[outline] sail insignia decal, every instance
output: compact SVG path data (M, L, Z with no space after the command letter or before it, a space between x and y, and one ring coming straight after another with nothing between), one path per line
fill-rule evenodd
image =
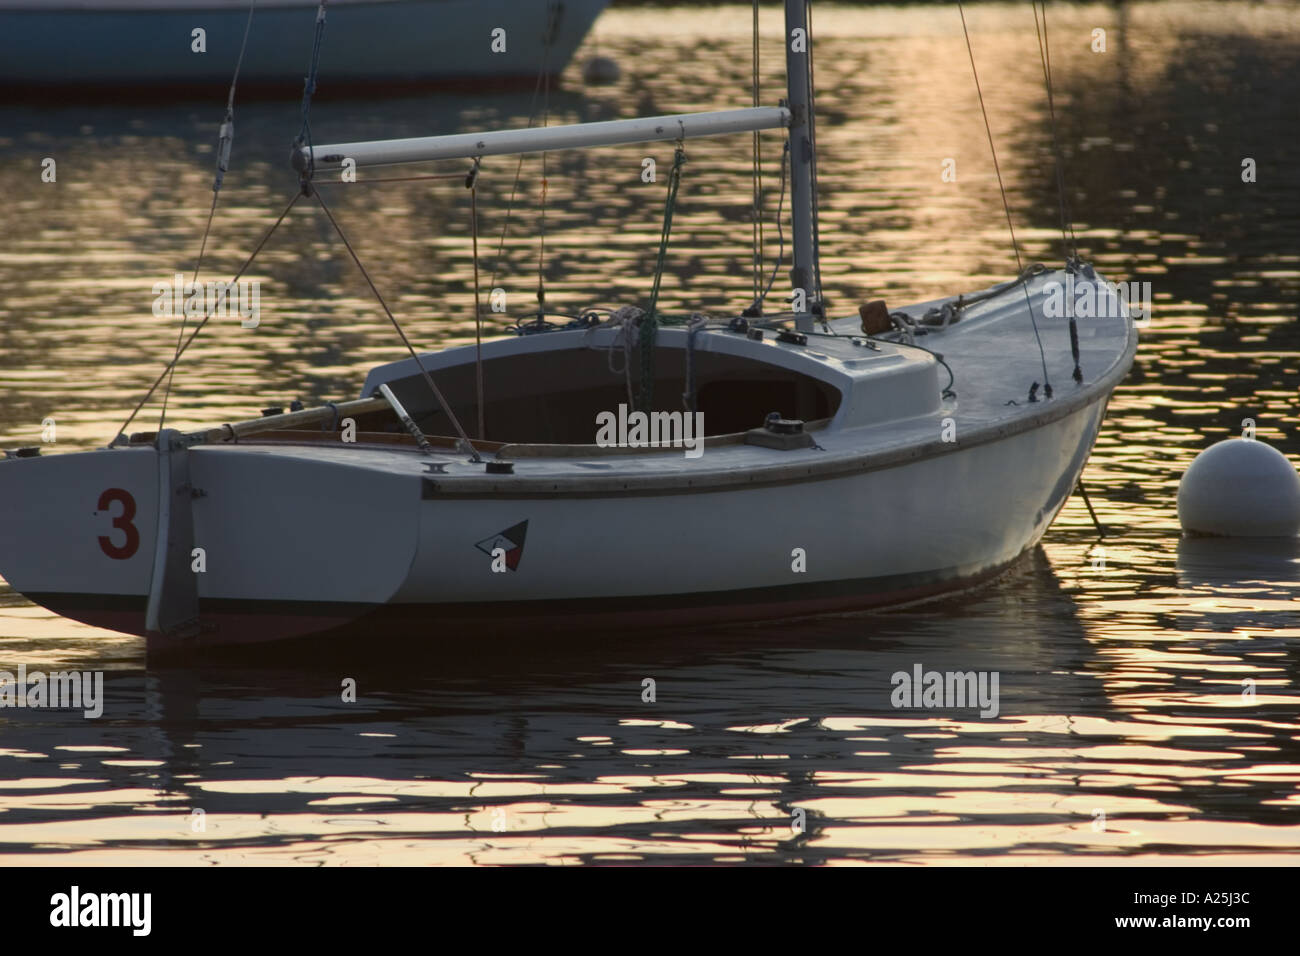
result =
M521 559L529 521L525 521L490 536L476 543L476 548L490 556L498 549L504 550L504 558L506 567L511 571L515 571Z

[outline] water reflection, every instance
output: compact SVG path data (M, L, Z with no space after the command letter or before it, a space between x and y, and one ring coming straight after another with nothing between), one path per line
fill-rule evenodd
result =
M1300 22L1288 5L1215 8L1175 3L1051 8L1058 113L1079 248L1110 275L1152 280L1157 307L1132 376L1117 392L1085 479L1109 537L1099 543L1085 508L1071 501L1039 550L1004 580L970 598L889 613L581 644L505 645L491 634L431 634L429 647L375 646L146 674L138 641L77 626L0 591L0 667L106 669L107 714L97 722L50 710L0 713L0 851L10 860L229 862L939 861L984 863L1170 859L1295 862L1298 845L1296 546L1179 540L1174 502L1178 476L1199 450L1255 419L1259 438L1298 455L1300 201L1285 153L1298 134L1292 86L1300 64ZM35 444L43 416L58 418L60 450L103 442L174 346L175 327L150 315L151 285L191 266L207 205L219 105L36 113L0 107L0 189L11 198L0 259L0 441ZM817 7L823 246L828 293L843 312L868 295L915 301L1005 277L1014 267L959 26L934 9L838 9ZM261 260L263 322L255 332L216 326L178 376L172 416L190 424L247 415L266 404L354 395L368 366L397 356L390 330L317 214L295 215ZM638 301L649 291L664 188L640 182L642 147L552 156L547 165L547 300L558 307ZM571 78L549 101L550 123L742 105L748 101L748 9L611 12L589 42L624 67L620 85L586 92ZM333 189L330 203L418 342L460 341L473 330L468 195L454 180ZM967 13L1019 234L1029 259L1060 259L1051 149L1032 21L1021 7L971 5ZM669 309L738 309L751 296L748 150L723 139L692 144L664 293ZM284 158L298 119L296 103L240 106L236 152L204 273L228 276L294 186ZM528 95L348 100L323 83L312 117L317 139L361 139L528 123ZM514 161L487 163L479 194L486 277L508 289L515 313L532 307L537 275L541 165L526 160L516 189ZM1000 715L892 708L890 675L914 667L1000 674ZM783 68L776 19L764 23L763 88L774 98ZM775 212L779 138L764 138L768 218ZM1110 31L1110 53L1095 55L1084 41L1098 25ZM59 156L59 184L39 185L39 160ZM1241 151L1260 168L1256 184L1240 182ZM495 251L512 191L515 211L499 258ZM957 159L958 183L940 182L943 158ZM357 680L357 703L340 702L343 679ZM656 680L656 701L642 701L644 678ZM778 249L767 229L768 269Z
M1247 856L1295 846L1294 695L1277 679L1295 666L1293 643L1220 633L1190 649L1171 625L1145 639L1122 640L1120 628L1091 634L1040 550L983 598L924 609L583 645L507 646L484 634L454 646L374 646L372 655L310 655L287 666L233 664L145 674L128 658L110 675L106 718L90 722L44 711L9 716L7 763L23 777L7 782L0 843L27 861L58 850L60 860L110 847L132 860L355 862L827 861L844 860L1046 859L1219 850ZM1001 714L983 721L976 712L891 707L891 675L914 667L998 672ZM1258 675L1258 700L1247 709L1233 685L1239 673ZM357 703L340 702L341 681L357 680ZM807 814L804 833L791 830L797 808ZM655 680L655 701L642 699L647 676ZM194 809L204 810L205 830L193 832Z

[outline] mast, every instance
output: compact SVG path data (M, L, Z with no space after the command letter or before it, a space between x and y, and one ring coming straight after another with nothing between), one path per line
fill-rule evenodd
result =
M807 0L785 0L785 37L788 95L787 107L792 116L789 128L791 175L791 215L793 258L790 276L792 289L804 291L805 309L796 313L796 328L805 331L813 330L814 310L820 311L820 303L815 302L814 220L813 205L816 200L812 186L814 181L813 116L810 107L808 59L811 55L807 14Z

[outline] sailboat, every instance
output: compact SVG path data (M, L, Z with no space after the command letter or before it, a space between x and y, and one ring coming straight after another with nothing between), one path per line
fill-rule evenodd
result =
M511 631L553 636L580 629L601 629L613 640L642 629L796 617L912 602L980 585L1007 569L1038 542L1079 482L1111 396L1133 362L1138 335L1121 290L1073 256L1060 268L1028 267L1005 283L894 309L878 299L841 318L826 314L816 259L815 137L805 0L785 3L787 91L780 105L561 126L322 145L300 140L292 154L305 197L313 196L312 177L347 168L458 159L477 165L484 157L654 141L683 144L695 138L783 128L788 146L791 253L789 313L693 317L684 327L657 321L655 305L586 312L567 324L538 317L511 335L429 353L408 346L409 357L372 368L357 399L315 408L267 409L262 417L193 431L123 432L101 450L42 457L39 448L12 450L0 465L0 571L18 592L64 616L145 637L150 655L320 635L405 633L436 642ZM1064 286L1095 304L1084 318L1052 307Z

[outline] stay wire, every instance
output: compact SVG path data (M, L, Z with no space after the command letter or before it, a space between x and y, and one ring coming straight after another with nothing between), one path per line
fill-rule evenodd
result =
M1000 170L993 138L976 66L962 2L958 0L958 7L982 114L1000 191L1017 266L1018 275L1024 271L1019 248L1015 235L1010 208ZM1022 286L1040 356L1044 380L1044 393L1049 400L1052 396L1052 389L1048 375L1044 352L1027 284Z
M545 255L546 233L546 212L549 182L547 177L548 163L548 151L541 151L541 188L538 256L538 276L537 297L539 318L545 313ZM548 7L548 17L547 30L544 42L544 62L548 62L551 49L558 29L561 7L560 3L550 3ZM549 69L544 71L542 93L542 129L549 125L549 99L550 73Z
M782 212L786 187L788 163L790 152L790 143L788 137L784 144L782 154L780 189L776 214L776 221L778 233L778 256L765 288L759 294L749 308L744 311L743 316L749 318L761 318L761 308L773 285L784 260L784 235L782 221Z
M1078 258L1077 243L1071 218L1068 211L1065 184L1063 155L1060 144L1057 120L1054 107L1054 95L1050 61L1050 43L1047 32L1047 16L1045 0L1043 0L1041 31L1039 25L1038 2L1030 4L1033 8L1041 62L1043 69L1048 105L1054 152L1060 217L1063 243L1068 255Z
M673 165L670 174L660 241L651 293L648 306L639 323L639 344L641 355L641 375L638 408L648 413L653 410L655 344L659 322L658 301L681 179L682 169L687 160L683 142L680 138L676 145Z
M812 16L813 3L809 0L806 5L807 25L807 53L805 60L807 69L809 146L812 152L813 160L811 164L811 215L814 275L816 302L820 310L823 328L829 330L821 269L820 244L818 166L818 154L816 136L815 78L813 49L814 43Z
M1078 260L1077 243L1067 209L1063 155L1061 150L1054 106L1054 97L1050 63L1050 43L1047 31L1047 15L1044 1L1042 13L1042 26L1039 32L1038 5L1032 3L1048 102L1055 160L1055 165L1063 246L1067 262L1067 270L1073 270L1072 262ZM1081 365L1077 323L1072 302L1066 302L1070 348L1073 362L1072 379L1078 384L1082 384L1084 378Z
M474 282L474 309L476 344L476 396L478 427L478 436L481 441L486 439L485 423L484 380L482 360L482 317L479 272L477 194L477 181L481 163L481 157L476 157L472 168L466 179L466 185L470 188L471 210L471 226Z
M360 272L419 369L426 383L430 388L444 413L449 419L462 443L462 447L470 456L472 462L479 463L481 460L476 449L468 437L455 414L373 281L370 275L333 215L321 194L317 191L314 195Z
M500 260L512 215L522 174L522 168L526 154L520 154L517 161L516 170L494 259L490 285L495 288L500 266ZM541 91L543 78L547 70L547 52L544 46L543 58L538 74L530 104L527 128L531 129L536 116L537 102Z
M753 242L752 264L754 301L759 302L763 281L762 268L764 238L763 231L762 202L762 161L760 132L754 129L752 136L753 161L752 168L753 190L752 224ZM752 103L754 108L760 108L761 98L759 7L758 0L752 0Z
M326 24L326 10L327 0L320 0L316 16L314 38L308 74L305 78L301 108L301 128L294 144L296 149L306 148L308 160L305 167L300 173L300 185L305 194L310 192L314 171L314 153L310 123L310 111L312 99L316 88L324 29Z
M124 434L127 429L157 388L170 373L184 353L189 348L215 312L207 311L202 320L194 329L190 336L179 350L173 360L155 380L146 393L127 418L107 447L113 447ZM302 195L298 190L280 215L259 241L244 263L230 281L231 286L242 277L271 236L275 232Z
M256 7L256 0L251 0L240 49L229 90L224 119L220 128L217 153L217 165L212 188L213 194L191 283L197 285L211 229L228 166L234 131L234 102L238 77L242 66L252 22ZM176 362L179 358L188 318L187 312L182 307L182 322L179 330L173 359L168 371L158 426L158 432L163 431Z

